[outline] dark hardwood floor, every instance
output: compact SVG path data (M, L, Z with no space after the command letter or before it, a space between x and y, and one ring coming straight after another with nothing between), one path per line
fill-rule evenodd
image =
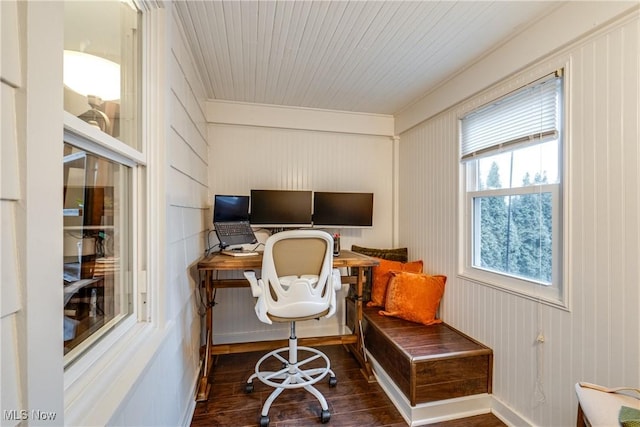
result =
M326 398L331 416L328 426L407 426L407 424L389 399L377 383L368 383L360 372L358 362L341 346L327 346L321 348L329 357L338 381L336 388L330 388L326 378L316 385ZM253 371L256 361L262 356L262 352L247 353L219 356L210 379L212 386L209 401L197 403L191 426L195 427L208 426L258 426L262 404L272 389L258 381L254 381L254 391L247 395L244 390L244 384ZM320 405L314 397L305 390L285 390L276 400L269 411L270 427L323 425L320 421ZM443 427L505 427L503 423L492 414L478 416L434 424L430 426Z

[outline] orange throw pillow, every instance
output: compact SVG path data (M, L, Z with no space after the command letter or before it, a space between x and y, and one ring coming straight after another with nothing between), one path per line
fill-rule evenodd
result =
M385 310L378 311L380 315L397 317L406 320L427 325L443 322L435 317L445 288L446 276L440 275L428 275L419 273L399 272L394 272L388 286L386 298Z
M405 263L397 261L391 261L383 259L379 259L380 265L373 267L373 273L371 295L371 299L366 305L370 307L384 307L387 290L387 285L391 277L391 271L406 271L410 272L421 273L423 268L423 261L421 260Z

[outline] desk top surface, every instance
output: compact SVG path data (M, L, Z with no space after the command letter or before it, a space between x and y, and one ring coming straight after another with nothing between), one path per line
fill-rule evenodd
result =
M199 262L197 266L198 270L241 270L246 269L261 268L263 253L258 251L258 255L242 256L232 256L223 254L216 252L206 257ZM378 265L379 261L375 258L347 250L341 250L340 255L333 258L333 266L338 268L341 267L370 267Z

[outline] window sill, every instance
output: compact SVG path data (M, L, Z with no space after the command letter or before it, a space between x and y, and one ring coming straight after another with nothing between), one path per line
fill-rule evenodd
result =
M148 323L136 323L114 340L103 340L104 347L97 347L82 357L80 361L68 368L65 372L65 425L106 425L153 358L162 344L167 334L167 328L158 328Z

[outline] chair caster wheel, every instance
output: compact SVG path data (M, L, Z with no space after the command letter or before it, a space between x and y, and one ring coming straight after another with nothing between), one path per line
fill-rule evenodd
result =
M253 383L249 383L245 384L245 393L247 393L248 394L253 392L254 388Z
M329 378L329 386L331 387L335 387L337 384L337 378L334 376L333 376Z
M321 414L320 419L323 424L329 422L331 416L329 411L327 410L322 410Z
M270 421L268 416L261 416L260 421L260 427L268 427Z

